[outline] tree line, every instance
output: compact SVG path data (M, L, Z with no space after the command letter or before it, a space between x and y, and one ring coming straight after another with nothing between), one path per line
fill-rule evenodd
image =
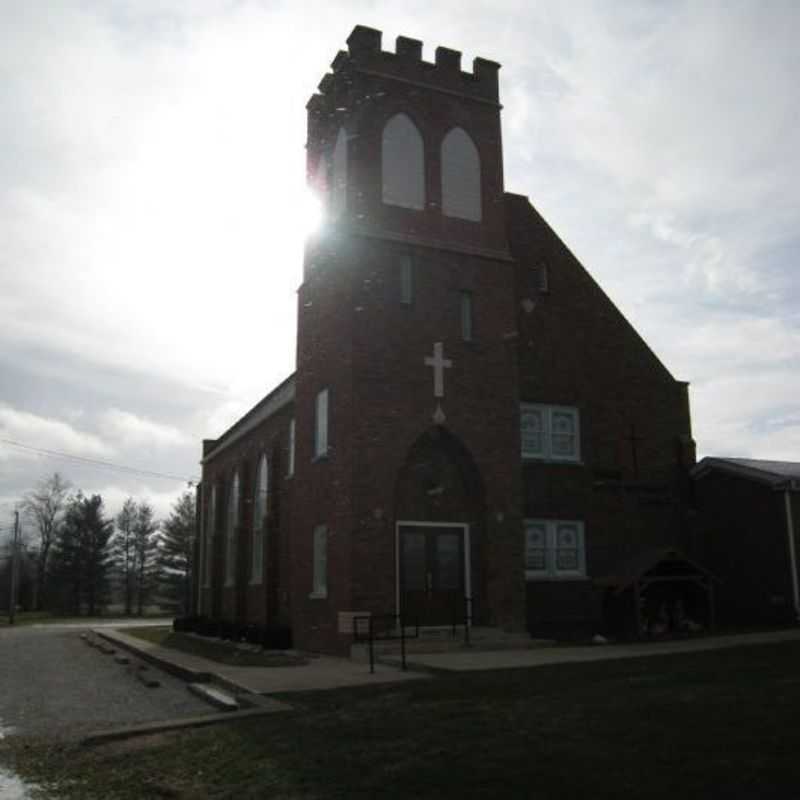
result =
M17 560L17 603L25 609L74 614L99 614L112 602L122 607L126 615L143 614L146 606L155 603L176 613L188 613L190 608L193 537L195 525L195 499L192 491L186 491L175 501L167 520L156 520L154 509L147 502L129 497L116 517L107 516L101 494L87 495L71 486L58 472L38 482L33 490L25 494L20 506L24 535L20 543ZM12 559L0 560L0 586L9 587ZM7 604L8 592L2 592L0 606Z

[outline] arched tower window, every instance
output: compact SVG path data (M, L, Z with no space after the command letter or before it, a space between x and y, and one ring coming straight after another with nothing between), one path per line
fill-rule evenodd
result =
M268 511L268 461L265 453L259 460L256 478L254 503L252 541L252 559L251 582L257 584L262 582L263 572L264 541L265 533L264 529Z
M236 536L236 532L239 522L239 510L240 488L239 475L237 470L234 474L231 484L228 507L226 554L226 585L233 585L235 580Z
M318 160L316 169L312 177L312 187L319 196L323 203L327 203L328 199L329 178L328 173L329 166L327 156L323 152Z
M424 147L422 138L416 126L406 114L400 113L392 117L385 125L382 137L382 199L384 203L413 209L425 209Z
M442 176L442 211L446 216L475 221L480 221L482 217L481 201L482 197L481 189L480 160L477 148L468 134L461 127L450 130L443 140L441 148Z
M347 135L345 130L342 126L339 130L333 152L331 189L330 196L330 205L331 211L335 215L344 211L347 205L348 158L347 141Z

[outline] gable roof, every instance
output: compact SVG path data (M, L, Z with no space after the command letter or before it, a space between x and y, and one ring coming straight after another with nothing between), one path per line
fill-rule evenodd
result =
M295 391L295 372L291 375L269 393L230 427L216 440L211 445L208 452L204 453L201 463L206 463L285 406L294 401Z
M699 479L713 471L718 471L769 485L777 489L789 489L800 490L800 463L796 462L735 458L705 457L691 470L692 478Z

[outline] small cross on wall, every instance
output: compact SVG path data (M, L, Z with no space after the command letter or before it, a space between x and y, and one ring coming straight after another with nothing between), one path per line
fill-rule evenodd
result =
M439 398L444 398L444 369L452 367L452 361L444 357L442 342L435 342L433 350L433 355L424 358L424 364L433 368L434 388L434 397Z

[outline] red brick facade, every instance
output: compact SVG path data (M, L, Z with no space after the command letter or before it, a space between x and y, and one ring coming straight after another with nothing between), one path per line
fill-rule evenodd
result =
M224 587L222 535L216 536L211 586L198 592L201 613L261 623L288 621L298 647L344 653L350 641L340 618L342 612L399 613L413 582L404 571L428 557L427 588L471 595L476 622L532 631L563 625L596 625L602 607L590 581L645 546L676 543L684 535L686 470L694 461L686 386L673 378L525 198L504 193L496 63L476 58L472 73L461 72L459 53L439 47L434 65L420 61L421 43L399 37L395 54L380 51L380 32L357 26L309 104L308 177L320 186L341 127L347 134L346 206L307 247L304 282L298 293L297 369L295 375L204 451L202 541L212 529L222 534L225 503L218 500L215 525L207 519L211 486L226 498L236 470L242 484L235 585ZM400 112L412 119L424 144L424 208L407 208L382 202L382 135L387 121ZM580 521L583 525L586 567L572 579L526 579L524 519ZM442 141L455 126L464 130L476 147L480 166L480 221L442 213ZM521 403L566 407L579 421L579 460L521 457ZM268 566L262 586L247 582L254 474L262 451L271 459ZM327 594L313 595L313 531L319 525L327 529ZM328 450L314 457L316 397L328 390ZM435 396L433 358L436 344L446 360L441 396ZM296 419L294 475L287 479L289 419Z

